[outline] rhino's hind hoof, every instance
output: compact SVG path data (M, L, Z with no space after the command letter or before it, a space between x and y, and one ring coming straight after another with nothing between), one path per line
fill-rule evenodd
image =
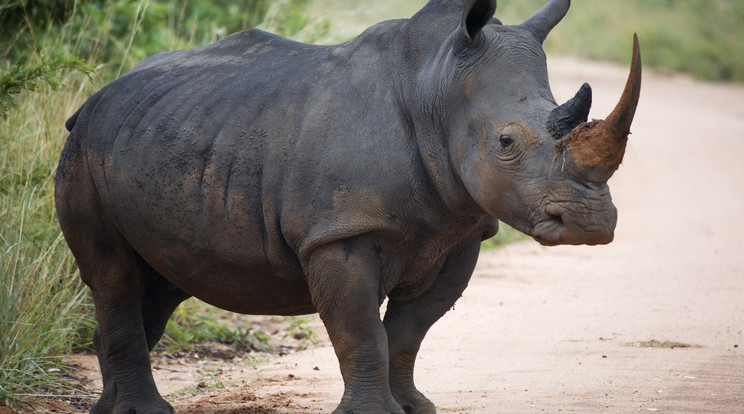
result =
M113 414L175 414L173 407L165 400L159 397L159 401L139 402L136 404L117 404L113 411Z
M90 409L90 414L108 414L113 412L112 405L113 404L108 404L108 403L99 399Z

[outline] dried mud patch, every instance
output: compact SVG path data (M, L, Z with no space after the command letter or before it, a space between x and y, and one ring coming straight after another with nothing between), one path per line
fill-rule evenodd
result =
M190 399L182 404L175 402L174 407L178 413L185 414L272 414L290 411L300 411L307 410L311 407L298 405L295 401L296 396L291 393L282 392L259 397L254 393L246 389L238 389L232 390L222 390Z
M685 348L702 348L702 346L700 345L691 344L673 341L660 341L654 339L646 341L639 341L626 343L626 346L640 348L662 348L666 349Z

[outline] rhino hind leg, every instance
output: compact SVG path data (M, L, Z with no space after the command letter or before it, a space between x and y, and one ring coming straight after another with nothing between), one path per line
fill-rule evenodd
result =
M148 351L152 351L163 334L167 320L175 309L183 300L190 296L177 288L153 270L144 265L146 272L141 303L142 324L144 328ZM104 387L101 397L91 410L92 414L104 414L120 412L117 406L118 388L114 373L110 367L104 347L100 326L96 326L93 335L93 341L97 351ZM163 401L156 401L156 411L151 411L143 409L135 410L134 413L146 412L158 413L162 412L169 413L173 412L171 407ZM126 413L131 413L130 409L125 409Z
M117 389L113 373L110 368L103 349L103 344L100 332L100 327L96 326L93 332L93 343L96 350L102 377L103 383L103 390L101 395L96 403L91 409L91 414L103 414L112 413L116 402Z
M436 412L435 405L414 386L414 364L422 341L431 326L451 309L466 287L476 263L480 246L479 240L449 257L439 275L433 287L423 295L413 301L396 301L391 299L388 304L384 319L384 324L388 337L390 360L390 387L395 398L407 414L431 414Z
M72 134L66 145L58 171L55 194L59 222L69 247L76 259L82 280L90 287L94 302L98 321L93 337L96 346L104 382L104 389L100 399L91 409L92 414L173 414L173 409L158 393L151 373L149 350L163 331L158 328L166 322L161 320L185 294L176 292L161 312L153 312L153 307L143 301L155 302L147 297L151 286L163 283L120 234L103 207L75 136ZM143 318L143 310L148 310L149 316Z
M153 269L150 268L146 278L142 302L142 311L143 325L145 329L146 338L149 352L151 352L162 336L168 320L179 304L190 297L190 296L172 284Z
M148 318L144 318L141 311L145 308L143 301L143 289L146 284L143 277L144 272L133 263L129 266L123 263L110 270L90 275L84 266L80 266L81 276L90 281L99 324L94 332L94 342L97 348L98 357L104 382L104 388L101 397L91 410L92 414L173 414L173 408L159 394L152 376L149 356L150 346L146 329ZM107 265L111 265L111 259L101 258ZM153 335L159 337L162 331Z

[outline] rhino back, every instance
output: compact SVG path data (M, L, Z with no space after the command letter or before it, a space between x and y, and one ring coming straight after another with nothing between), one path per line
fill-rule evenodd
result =
M85 146L94 179L105 205L130 243L161 272L181 279L199 279L207 269L222 268L226 274L250 270L257 275L272 275L291 280L302 279L302 261L317 245L361 233L401 231L403 215L416 209L411 193L420 193L421 177L416 165L416 148L401 111L395 78L384 79L393 68L385 58L383 41L360 39L338 47L307 46L258 31L246 31L202 49L156 54L90 99L90 121L84 131L73 130L73 134L84 134ZM389 31L372 31L367 35L373 38ZM189 274L183 274L187 262Z

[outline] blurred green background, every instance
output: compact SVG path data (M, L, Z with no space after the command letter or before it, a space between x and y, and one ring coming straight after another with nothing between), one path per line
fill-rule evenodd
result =
M638 33L642 45L644 66L665 73L687 73L701 80L744 82L744 0L573 0L569 12L560 24L552 31L545 44L546 52L551 53L629 64L631 39L634 32ZM385 0L376 3L373 9L360 7L358 2L318 1L333 13L344 15L347 19L332 19L334 36L329 41L340 41L356 33L354 27L360 23L364 25L373 24L378 17L391 18L411 15L427 2L423 1L400 2ZM499 0L496 15L504 24L520 24L545 4L546 0ZM327 6L336 3L344 6Z
M60 356L79 350L90 350L90 333L95 323L88 293L78 278L76 267L59 231L53 204L54 171L66 134L63 123L92 92L124 73L148 55L159 51L201 46L246 28L259 27L300 41L327 44L346 41L371 24L384 19L408 17L425 4L421 1L255 0L0 0L0 333L0 405L19 406L41 394L58 391L65 384ZM546 41L547 52L627 64L632 33L639 33L645 67L668 73L687 73L698 79L720 82L744 82L744 0L574 0L568 15ZM181 338L220 336L254 339L258 333L217 329L215 311L191 304L177 311L181 322L200 312L208 317L183 326L170 324L166 336L173 345ZM500 0L497 15L505 24L521 23L544 4L544 0ZM514 231L506 230L490 246L520 238Z

